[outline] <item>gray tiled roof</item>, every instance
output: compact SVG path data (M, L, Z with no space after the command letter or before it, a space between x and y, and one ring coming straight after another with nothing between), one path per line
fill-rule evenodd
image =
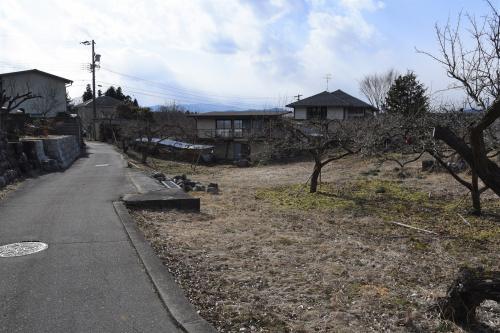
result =
M119 105L124 103L122 101L112 97L108 96L101 96L96 98L96 107L113 107ZM88 107L86 106L92 107L92 103L93 101L92 99L87 101L76 106L76 107L80 108L81 107Z
M331 93L326 91L303 99L287 105L287 107L297 107L320 106L343 107L357 107L372 108L372 106L365 102L346 93L339 89Z
M4 73L0 73L0 77L16 76L17 75L29 73L33 73L49 77L58 80L65 82L67 84L74 82L70 80L62 77L58 76L36 69L31 69L29 70L25 70L13 72Z

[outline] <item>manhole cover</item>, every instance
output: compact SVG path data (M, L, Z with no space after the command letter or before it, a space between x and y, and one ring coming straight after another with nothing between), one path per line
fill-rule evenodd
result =
M0 257L14 257L27 255L39 252L44 250L48 248L48 244L41 242L35 242L22 242L9 244L0 246Z

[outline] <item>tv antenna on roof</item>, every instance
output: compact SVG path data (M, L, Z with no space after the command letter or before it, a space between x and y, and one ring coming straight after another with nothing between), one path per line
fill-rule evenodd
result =
M332 75L330 74L326 74L324 78L326 81L326 91L330 90L329 89L329 79L330 81L332 79Z

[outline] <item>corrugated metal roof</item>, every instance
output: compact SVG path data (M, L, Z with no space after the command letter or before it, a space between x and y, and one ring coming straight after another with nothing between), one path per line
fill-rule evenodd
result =
M153 143L157 143L161 145L178 149L199 150L205 150L212 149L215 147L211 145L192 144L168 139L163 139L153 138L152 141ZM147 138L143 138L141 139L137 139L136 141L148 142Z
M331 93L326 91L303 99L287 105L287 107L316 106L346 107L354 107L373 108L372 106L365 102L346 93L339 89Z

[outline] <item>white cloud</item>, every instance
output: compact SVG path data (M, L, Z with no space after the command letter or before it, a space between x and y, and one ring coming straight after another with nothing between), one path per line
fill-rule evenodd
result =
M334 85L357 93L356 80L363 70L370 70L365 61L368 55L375 61L388 56L377 43L380 33L366 18L367 13L383 9L382 1L368 0L309 1L295 0L249 1L151 0L146 3L132 0L114 1L86 1L48 0L43 2L32 0L3 0L0 12L0 40L2 51L0 58L0 70L7 70L6 63L29 68L35 67L76 80L70 91L72 95L80 95L90 75L79 68L90 58L90 49L78 43L83 40L94 38L97 42L96 49L102 56L102 69L98 74L98 80L132 87L123 90L149 92L157 96L137 95L138 99L147 103L158 103L175 98L180 102L208 101L210 96L291 96L299 92L309 95L325 88L321 78L327 73L334 74ZM111 73L105 68L164 83L161 87ZM170 87L186 89L183 93Z

